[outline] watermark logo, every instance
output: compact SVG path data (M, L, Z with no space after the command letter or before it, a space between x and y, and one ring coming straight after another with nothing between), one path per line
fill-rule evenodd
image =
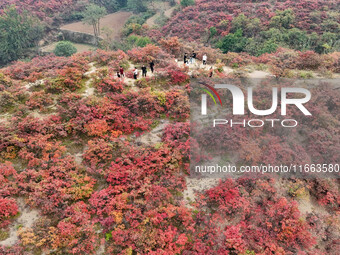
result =
M337 117L338 109L337 100L339 96L339 79L333 80L307 79L278 79L274 77L268 77L261 79L245 77L237 78L223 78L217 77L213 79L192 79L190 86L190 172L192 177L199 178L262 178L282 177L307 178L339 178L339 155L334 148L338 147L339 139L336 135L338 127Z
M304 105L306 103L311 99L311 94L309 90L302 88L281 88L281 115L287 115L287 105L295 105L303 114L307 116L313 115L308 111ZM233 99L233 115L245 115L245 96L242 90L235 85L223 84L216 84L215 87L217 89L227 89L231 92ZM254 107L253 96L253 88L249 87L247 90L247 103L249 111L255 115L260 116L267 116L273 114L277 110L278 104L278 88L272 88L272 105L270 109L263 110L259 110ZM201 88L206 94L202 94L201 115L207 115L207 94L212 98L216 106L217 102L211 93L207 90ZM286 98L289 93L303 94L305 98ZM217 96L220 102L221 106L223 106L220 96L214 88L208 85L204 85L207 87Z
M207 94L204 94L202 94L202 115L206 115L207 113L207 95L208 94L213 100L216 106L217 104L217 103L214 97L211 92L204 88L199 88L203 91L207 93ZM202 84L211 90L216 96L218 99L221 106L223 106L221 98L217 91L212 87L208 85L204 84Z

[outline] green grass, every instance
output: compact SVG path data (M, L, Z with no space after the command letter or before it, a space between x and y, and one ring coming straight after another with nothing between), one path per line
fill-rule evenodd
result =
M5 239L9 238L9 232L1 230L0 231L0 241L7 240Z

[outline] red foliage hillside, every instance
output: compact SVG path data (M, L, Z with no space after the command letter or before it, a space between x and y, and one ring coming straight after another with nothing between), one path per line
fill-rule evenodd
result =
M121 51L112 52L100 51L77 54L69 58L51 56L34 58L31 62L18 62L0 71L0 231L2 237L16 226L16 221L22 211L17 202L18 198L24 199L27 204L27 209L34 208L39 211L39 219L33 222L32 227L18 226L18 240L12 247L0 244L0 254L36 254L53 251L58 254L95 254L102 248L105 254L269 254L336 254L338 237L337 229L340 198L337 180L282 180L283 185L277 180L240 178L236 180L225 179L215 186L192 192L194 196L190 198L184 196L189 189L188 167L190 156L190 145L195 147L195 141L190 141L188 70L177 65L173 59L158 46L133 49L126 54ZM315 117L329 120L333 125L313 121L304 126L309 146L302 148L292 143L280 143L283 133L271 131L263 134L259 131L251 133L253 140L224 133L231 150L239 153L240 160L271 162L299 159L308 154L318 160L338 160L339 136L336 130L339 117L339 95L327 86L319 86L312 91L319 97L313 99L311 109ZM123 65L128 72L130 63L139 66L150 60L155 58L156 74L131 84L132 80L119 79L115 76L118 66ZM317 212L303 212L295 198L302 194L314 201ZM156 143L145 143L141 142L149 130L159 127L160 123L165 123ZM306 66L312 67L315 55L309 52L298 56ZM246 154L254 143L264 151L259 158ZM263 57L254 61L280 60L280 51L271 56ZM256 99L261 99L268 92L264 89L259 91ZM236 55L240 63L245 63L245 56ZM90 95L85 92L91 85L94 92ZM333 148L333 153L322 154L328 148ZM265 108L269 100L261 100ZM299 134L293 134L291 139L297 138ZM206 148L212 144L206 140ZM260 137L266 142L261 144Z
M309 31L318 32L323 31L321 27L321 22L329 17L326 11L332 10L336 12L339 8L339 1L317 0L310 1L304 0L293 1L289 0L281 1L252 1L246 0L238 1L222 0L218 1L210 0L196 0L196 5L188 7L178 12L163 28L162 33L171 36L176 36L190 40L201 40L203 34L207 34L210 27L216 27L219 34L225 35L229 32L230 26L230 21L241 13L251 18L259 18L263 27L268 26L269 20L274 16L276 11L281 10L292 9L296 17L296 21L294 27ZM313 15L316 10L322 12L317 21Z
M1 10L11 5L15 6L20 10L26 10L28 11L42 20L46 21L51 24L53 22L53 18L58 16L58 14L66 13L77 9L78 7L79 0L37 0L39 1L33 0L2 0L0 3L0 14Z

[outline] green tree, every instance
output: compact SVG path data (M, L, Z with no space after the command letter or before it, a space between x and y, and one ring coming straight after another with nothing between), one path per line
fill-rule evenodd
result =
M304 50L308 49L309 43L309 39L308 35L306 31L303 31L297 28L292 28L294 29L289 29L285 35L285 40L290 47L297 50Z
M195 5L195 0L181 0L180 4L181 2L181 4L184 8L192 5Z
M26 50L26 49L37 45L37 43L42 37L43 31L43 27L39 21L39 20L33 17L26 11L21 12L19 13L14 6L12 6L6 9L5 9L0 17L0 64L3 65L22 57Z
M72 55L76 53L77 51L76 47L70 42L68 41L61 41L59 42L58 42L54 50L54 54L57 56L63 56L67 57Z
M242 52L247 44L248 40L247 38L243 36L243 32L242 29L238 29L235 33L231 33L227 35L223 38L217 43L217 47L219 48L224 52L222 53L233 52Z
M117 1L120 5L122 8L127 6L127 0L117 0Z
M136 45L139 47L144 47L148 44L151 44L151 41L149 37L141 37L136 41Z
M315 49L316 52L321 54L325 54L329 53L333 51L339 51L340 47L340 35L334 33L328 32L326 32L322 34L322 35L319 39L316 44Z
M144 47L148 44L150 44L152 43L150 38L146 36L145 37L141 36L134 35L130 35L127 39L128 43L132 45L130 46Z
M274 42L270 40L267 40L263 41L262 38L252 38L248 39L248 41L246 47L245 45L244 51L250 54L255 56L259 56L265 53L271 53L276 51L278 47L278 45Z
M259 56L265 53L271 53L276 52L276 51L278 47L278 45L274 42L270 40L265 41L263 44L262 44L260 49L257 53L256 55Z
M146 1L138 0L128 0L127 3L127 7L131 10L136 13L145 12L147 11L147 8L145 4Z
M96 40L97 45L98 43L98 39L100 35L100 19L104 17L107 13L105 8L94 4L91 4L87 6L86 10L82 13L83 17L83 22L86 24L93 26L93 29Z
M261 31L261 21L257 18L249 18L243 14L239 14L237 17L232 20L231 25L231 32L235 32L239 29L242 29L245 36L250 37L252 37Z
M336 33L340 33L340 26L339 22L334 20L328 19L323 22L322 22L321 26L323 30L323 31Z
M217 30L216 27L210 27L207 38L207 43L217 34Z
M231 32L235 32L239 29L240 29L244 30L249 22L250 22L248 18L242 13L240 14L232 20L231 25Z
M295 21L295 16L292 10L291 9L287 9L282 11L277 11L275 16L271 18L270 22L270 26L276 28L280 29L283 28L287 29L291 28Z
M217 33L217 31L216 27L210 27L209 31L210 33L210 38L214 37Z
M269 30L263 31L260 33L260 37L266 40L270 40L278 44L281 44L285 40L283 32L276 28L270 28Z
M105 7L108 12L114 12L118 10L123 7L119 1L113 0L91 0L92 3L102 7Z

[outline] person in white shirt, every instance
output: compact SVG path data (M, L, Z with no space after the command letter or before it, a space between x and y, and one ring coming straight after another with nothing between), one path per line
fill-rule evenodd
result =
M134 79L137 79L138 75L138 70L135 66L135 68L133 72Z
M204 54L202 59L203 61L203 65L206 65L207 63L207 56L208 55Z

